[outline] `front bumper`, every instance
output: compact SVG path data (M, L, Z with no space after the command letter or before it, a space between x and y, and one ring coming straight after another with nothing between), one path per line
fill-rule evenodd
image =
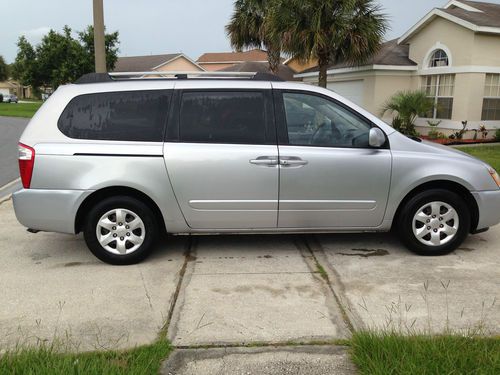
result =
M488 191L474 192L472 193L478 205L479 211L479 219L478 224L476 230L480 230L486 228L496 225L500 222L500 189L495 191Z
M85 198L90 195L93 191L69 190L23 189L12 194L13 203L16 216L19 222L26 227L42 231L66 233L75 234L75 220L78 209Z

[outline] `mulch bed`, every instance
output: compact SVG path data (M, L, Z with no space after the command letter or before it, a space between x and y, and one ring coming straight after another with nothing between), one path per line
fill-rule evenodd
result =
M436 143L442 144L445 145L459 145L480 144L485 144L498 142L498 140L494 139L461 139L461 140L445 138L433 139L431 139L427 136L420 136L422 139Z

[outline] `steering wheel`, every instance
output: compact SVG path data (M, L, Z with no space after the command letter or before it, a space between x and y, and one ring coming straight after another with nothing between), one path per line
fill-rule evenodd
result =
M331 134L324 134L326 130L325 128L329 124L325 121L318 126L313 133L310 139L310 145L326 145L335 143L339 142L331 142L335 139L339 140L342 139L342 135L340 131L334 126L333 122L330 124L331 130Z

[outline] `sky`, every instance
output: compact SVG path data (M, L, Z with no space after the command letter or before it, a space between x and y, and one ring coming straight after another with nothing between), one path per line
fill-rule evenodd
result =
M104 11L105 23L108 31L120 31L120 56L131 56L182 52L195 60L204 52L231 51L224 29L232 13L234 0L104 0ZM0 0L0 6L2 10L0 38L0 53L8 63L14 62L17 51L16 41L24 34L33 45L39 43L42 36L52 29L61 31L64 25L70 26L73 30L80 31L92 22L92 0ZM386 40L399 37L434 7L442 7L448 0L377 0L383 8L383 12L388 16L391 29L386 35ZM488 0L489 2L500 3L500 0Z

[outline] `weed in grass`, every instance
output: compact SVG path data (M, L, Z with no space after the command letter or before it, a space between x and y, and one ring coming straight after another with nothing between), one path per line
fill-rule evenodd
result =
M356 326L370 330L395 332L405 335L428 334L439 333L446 334L457 333L474 336L491 334L492 325L489 320L491 314L495 311L496 299L482 301L480 306L476 306L474 310L478 314L472 315L472 311L469 307L465 306L460 309L450 309L453 303L450 299L450 290L453 283L449 280L439 280L433 283L427 279L422 285L421 296L423 304L418 301L405 301L401 295L396 300L384 305L385 315L378 313L371 307L363 296L357 304L357 309L365 324Z
M79 353L77 354L61 353L59 348L54 345L45 345L34 347L17 348L6 352L0 358L0 374L46 375L65 374L84 374L88 375L99 374L115 375L122 374L153 374L158 372L162 362L173 349L167 340L160 340L152 344L129 350Z
M358 368L360 374L380 375L395 374L472 374L495 375L500 373L500 338L486 338L474 336L445 335L439 336L417 335L403 336L397 333L388 331L389 332L355 332L351 340L351 358Z

